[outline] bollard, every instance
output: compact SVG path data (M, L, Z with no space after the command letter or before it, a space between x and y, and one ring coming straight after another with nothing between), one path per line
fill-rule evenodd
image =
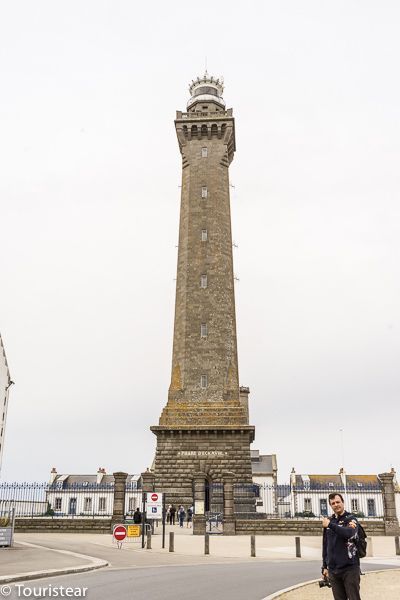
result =
M210 553L210 549L209 534L206 533L204 537L204 553L205 555L209 555Z
M395 542L396 556L400 556L400 541L399 536L395 536Z
M296 556L297 558L301 558L301 550L300 537L295 537L296 552Z
M147 533L147 540L146 547L147 549L151 549L152 548L151 543L151 536L152 538L151 530L148 530Z
M251 557L256 557L256 538L255 534L252 534L251 537Z
M367 547L366 556L368 557L372 557L373 555L373 538L368 536L366 539L367 543Z
M169 535L169 552L174 552L174 532L170 532Z

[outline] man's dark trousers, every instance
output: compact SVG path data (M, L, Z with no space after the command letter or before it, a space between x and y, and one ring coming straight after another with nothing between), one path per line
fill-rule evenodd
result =
M332 591L335 600L361 600L360 591L360 569L358 566L353 568L348 568L339 573L335 573L329 572L329 579L332 585Z

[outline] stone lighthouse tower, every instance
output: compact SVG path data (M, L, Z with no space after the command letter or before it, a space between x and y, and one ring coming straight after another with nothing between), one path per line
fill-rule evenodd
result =
M187 112L177 111L175 125L182 162L182 181L174 333L171 378L167 403L162 412L158 425L150 428L158 438L154 467L155 489L168 493L168 500L188 504L193 499L193 475L202 473L208 482L220 482L225 471L233 472L236 483L252 483L250 444L254 438L254 427L249 425L247 400L248 388L239 388L229 187L229 166L233 159L235 150L235 123L231 109L227 110L222 96L223 82L206 74L192 82L189 89L191 96L187 104Z

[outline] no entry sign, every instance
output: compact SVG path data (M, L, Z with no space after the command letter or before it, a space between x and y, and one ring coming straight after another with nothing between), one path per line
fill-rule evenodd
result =
M163 497L162 493L155 492L151 492L147 494L146 514L148 518L154 519L158 519L162 518Z
M119 542L124 540L127 535L127 530L125 526L123 525L115 525L113 531L113 535L115 539Z

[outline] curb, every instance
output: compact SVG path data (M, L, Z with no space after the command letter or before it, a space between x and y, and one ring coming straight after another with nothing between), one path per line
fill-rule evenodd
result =
M88 555L80 554L71 551L55 549L26 542L18 542L18 544L34 548L37 548L66 555L89 560L91 564L77 565L79 566L57 569L51 569L20 573L7 576L0 576L0 585L21 581L33 580L48 577L52 577L61 575L81 573L99 569L105 567L109 566L109 562Z
M262 599L263 600L272 600L277 599L283 594L294 590L299 589L308 585L315 583L319 581L319 579L315 579L297 584L284 589L282 589Z

